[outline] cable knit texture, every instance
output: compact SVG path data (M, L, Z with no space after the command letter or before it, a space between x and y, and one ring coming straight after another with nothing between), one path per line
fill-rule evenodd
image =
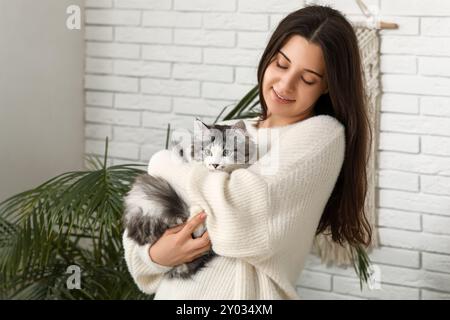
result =
M338 120L328 115L318 115L293 124L270 128L256 128L257 118L244 120L249 132L259 144L260 152L257 161L249 167L235 170L231 173L210 171L200 163L180 163L173 159L169 150L158 151L149 162L148 173L165 178L191 207L192 214L203 210L207 213L206 223L213 249L219 255L212 260L190 280L170 279L165 274L171 267L160 265L152 261L148 254L149 245L141 246L129 239L125 231L123 237L125 257L130 272L139 289L149 294L155 293L155 299L301 299L301 292L297 292L296 284L310 250L321 215L336 183L344 160L345 146L345 128ZM263 138L270 135L279 139L272 140ZM229 120L221 123L230 124L238 120ZM264 153L264 145L269 150Z

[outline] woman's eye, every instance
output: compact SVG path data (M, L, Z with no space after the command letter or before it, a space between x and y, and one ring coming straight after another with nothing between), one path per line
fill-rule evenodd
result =
M302 79L307 85L311 85L315 83L314 82L310 82L306 81L303 77Z
M308 85L313 85L314 83L315 82L310 82L306 81L303 77L301 79ZM287 69L287 67L285 67L281 66L277 61L276 66L282 69Z
M287 69L287 67L285 67L281 66L278 62L276 63L277 67L278 67L282 69Z

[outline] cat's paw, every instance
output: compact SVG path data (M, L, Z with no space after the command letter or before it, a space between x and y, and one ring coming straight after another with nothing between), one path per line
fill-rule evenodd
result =
M197 205L196 205L189 207L190 213L190 219L194 218L195 216L201 212L205 211L203 208ZM195 239L196 238L201 237L206 230L206 227L204 223L202 223L195 229L193 233Z
M194 238L198 238L202 236L206 230L206 226L205 228L204 224L202 224L196 228L192 234L193 234Z
M190 217L192 217L203 211L204 211L202 207L198 205L194 205L189 208L190 212Z

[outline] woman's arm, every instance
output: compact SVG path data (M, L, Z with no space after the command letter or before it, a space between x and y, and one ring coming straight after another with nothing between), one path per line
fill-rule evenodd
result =
M142 291L148 294L154 294L165 272L170 270L174 267L160 265L152 261L149 254L150 244L148 244L141 246L127 236L127 230L125 230L123 234L122 243L123 243L125 260L129 271L133 279L141 291Z
M296 209L300 211L305 201L302 197L305 193L317 190L327 196L328 190L323 191L317 183L321 179L333 179L337 168L342 164L345 145L344 128L337 121L321 118L325 121L313 121L294 127L282 136L276 148L272 148L265 157L278 158L276 174L272 171L262 170L261 162L257 162L248 168L235 170L231 174L217 171L212 172L199 163L180 163L173 159L170 151L160 151L153 156L149 164L148 172L166 179L183 197L191 206L197 205L207 213L206 225L210 235L213 250L220 255L229 257L242 258L254 263L270 258L299 227L301 219L290 214ZM302 212L298 212L299 217Z
M175 266L191 261L195 259L211 249L211 243L209 239L209 232L205 232L200 238L192 239L191 235L196 228L205 221L203 216L196 215L186 223L177 226L166 230L162 236L152 245L148 244L142 246L128 237L126 229L123 235L123 243L126 263L134 281L143 292L150 294L155 292L164 274L169 271ZM151 259L158 256L158 262L161 261L162 265Z
M149 164L148 173L166 179L173 188L192 206L197 206L196 212L203 210L207 213L206 226L210 236L213 250L219 255L231 257L239 257L264 256L271 255L268 240L268 205L267 184L260 176L245 169L237 169L230 174L225 172L211 172L201 163L180 163L173 159L171 151L163 150L156 153L152 158Z

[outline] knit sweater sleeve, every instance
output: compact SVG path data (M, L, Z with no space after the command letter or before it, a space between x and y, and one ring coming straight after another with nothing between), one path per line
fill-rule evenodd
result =
M301 220L293 213L301 209L303 202L309 199L299 199L304 188L311 190L318 184L313 180L335 170L330 170L330 166L340 166L343 160L344 134L343 126L332 117L323 116L304 124L294 126L283 134L278 141L265 156L248 168L235 170L230 173L209 170L199 163L175 163L169 151L160 151L153 156L149 164L148 172L166 179L192 206L197 205L207 213L206 225L214 251L221 256L245 259L254 264L270 258L299 230L298 225ZM262 161L269 158L276 159L276 170L263 170ZM332 190L324 190L325 196L329 196ZM333 186L337 176L327 177L334 180ZM314 223L309 226L314 229Z
M151 260L149 253L150 244L140 245L127 236L127 230L123 232L122 244L123 242L125 260L128 268L133 279L138 286L140 290L148 294L152 294L155 293L158 286L163 277L164 273L172 269L172 266L163 266Z

